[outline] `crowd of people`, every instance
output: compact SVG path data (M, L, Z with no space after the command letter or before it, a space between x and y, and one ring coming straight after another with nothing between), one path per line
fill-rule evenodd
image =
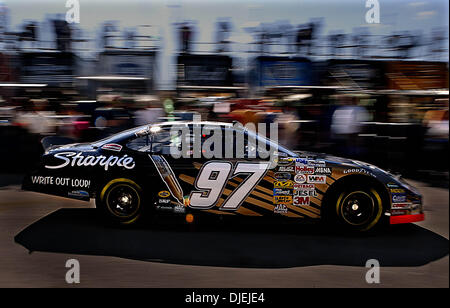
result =
M117 95L102 95L96 100L67 101L61 102L42 98L34 99L19 98L8 103L0 99L0 127L3 144L7 144L8 151L2 151L2 154L17 160L23 154L39 157L37 149L42 138L53 135L69 138L75 142L88 142L97 140L129 128L163 121L182 120L192 120L194 115L200 115L202 120L248 123L278 123L278 142L293 150L302 150L327 153L371 162L392 169L399 169L403 172L415 171L419 169L443 171L448 178L448 165L446 157L448 153L448 98L433 99L431 105L409 104L405 108L403 99L387 100L385 96L376 98L358 93L335 93L326 97L317 98L308 94L297 95L299 99L293 100L282 96L247 99L223 96L179 98L173 92L137 97L129 97ZM24 134L28 136L27 142L20 136Z

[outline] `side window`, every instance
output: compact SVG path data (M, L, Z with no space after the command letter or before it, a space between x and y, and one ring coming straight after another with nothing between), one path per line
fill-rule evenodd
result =
M150 139L149 135L145 135L145 136L138 137L131 140L126 144L126 147L132 150L138 151L141 152L149 152L151 143L150 144Z
M205 155L205 151L209 152L208 158L210 156L218 158L223 158L225 155L225 149L226 145L225 140L225 130L221 126L213 125L202 125L202 132L200 141L203 154Z
M151 151L154 153L166 154L170 154L170 147L173 146L177 146L177 144L178 140L177 140L176 136L171 136L170 129L166 128L152 135L151 136Z
M232 140L233 148L233 153L236 157L265 159L269 159L269 155L270 145L266 139L252 132L245 131L241 130L233 130L233 136Z

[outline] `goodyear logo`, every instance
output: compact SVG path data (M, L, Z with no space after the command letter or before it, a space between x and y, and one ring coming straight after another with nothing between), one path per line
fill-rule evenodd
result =
M274 184L274 188L287 188L292 189L293 187L293 182L289 180L287 181L275 181Z
M278 196L274 196L274 203L277 204L292 204L293 198L292 196L285 195L282 195Z
M166 198L170 196L170 192L166 191L160 191L158 194L158 196L162 198Z

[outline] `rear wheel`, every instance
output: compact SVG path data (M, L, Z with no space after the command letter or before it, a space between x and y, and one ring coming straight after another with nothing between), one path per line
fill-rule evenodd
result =
M381 195L375 188L363 185L352 185L352 187L336 194L335 201L335 212L337 223L347 229L355 231L367 231L373 228L379 224L382 218L383 208L383 204Z
M124 178L120 178L109 181L102 189L96 199L96 206L100 209L102 216L111 221L123 225L129 225L133 224L142 216L143 210L143 195L141 187L132 180Z

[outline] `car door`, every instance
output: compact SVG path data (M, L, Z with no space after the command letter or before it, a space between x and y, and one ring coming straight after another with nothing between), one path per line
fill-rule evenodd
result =
M194 155L193 150L195 144L198 143L201 145L201 141L195 140L194 131L199 128L201 132L201 127L197 127L193 124L175 124L171 125L163 126L160 131L154 133L151 139L151 148L148 156L150 160L154 165L161 179L165 186L164 191L159 192L158 196L161 192L166 197L158 199L158 202L167 202L168 198L172 199L171 205L182 207L189 206L189 197L191 192L195 186L195 181L199 170L206 160L202 155Z
M251 155L252 150L256 149L243 130L237 130L231 127L221 127L220 140L215 137L215 143L210 140L213 136L209 135L208 131L202 133L202 154L207 154L208 148L217 155L205 157L202 164L196 166L198 170L196 178L191 180L193 188L189 195L189 204L190 208L217 214L234 215L244 215L261 216L264 210L271 209L272 199L272 192L270 188L270 182L261 183L269 169L269 158L262 159L255 155ZM248 209L257 207L258 211Z

